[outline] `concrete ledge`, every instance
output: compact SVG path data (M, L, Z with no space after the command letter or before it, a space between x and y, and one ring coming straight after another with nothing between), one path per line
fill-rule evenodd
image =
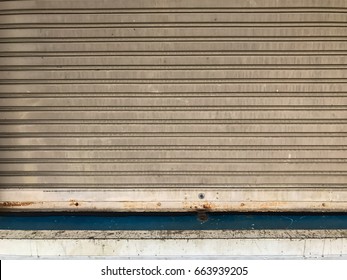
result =
M273 230L235 231L231 230L223 231L12 231L2 230L0 234L0 255L1 259L12 258L98 258L102 257L119 259L134 258L218 258L274 259L319 259L323 258L336 259L347 259L347 230Z

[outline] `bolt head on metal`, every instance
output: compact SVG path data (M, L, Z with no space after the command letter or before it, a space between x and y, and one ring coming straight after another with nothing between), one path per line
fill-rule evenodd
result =
M205 198L205 194L203 193L199 193L199 196L198 194L199 199L204 199Z

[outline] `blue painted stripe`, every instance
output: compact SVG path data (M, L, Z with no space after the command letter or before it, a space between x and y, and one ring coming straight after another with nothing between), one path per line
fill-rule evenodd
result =
M0 229L19 230L217 230L230 229L236 230L259 229L347 229L347 214L294 214L293 213L287 214L283 213L279 214L259 214L211 213L207 214L207 220L202 220L195 214L89 214L68 214L30 214L2 213L0 216Z

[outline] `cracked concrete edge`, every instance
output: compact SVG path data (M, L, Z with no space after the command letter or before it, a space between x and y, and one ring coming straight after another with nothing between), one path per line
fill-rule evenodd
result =
M347 230L339 229L337 230L144 230L140 231L136 230L132 230L128 231L124 230L44 230L0 230L0 239L84 239L162 239L245 239L342 239L347 239Z

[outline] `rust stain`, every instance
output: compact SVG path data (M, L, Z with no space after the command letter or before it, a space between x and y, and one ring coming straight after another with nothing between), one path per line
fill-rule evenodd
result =
M206 210L212 210L214 207L214 205L208 202L206 203L205 203L201 206Z
M70 200L70 206L74 206L78 207L80 204L75 200Z
M204 221L205 223L208 219L208 214L207 216L206 211L204 211L200 212L202 211L198 212L198 220L203 223Z
M217 209L216 205L210 202L206 202L198 203L200 202L193 203L195 202L190 203L188 202L184 202L183 204L183 208L186 209L197 210L212 211Z
M34 202L30 202L26 201L25 202L15 201L6 201L4 202L0 202L0 207L21 207L28 206L34 204Z

